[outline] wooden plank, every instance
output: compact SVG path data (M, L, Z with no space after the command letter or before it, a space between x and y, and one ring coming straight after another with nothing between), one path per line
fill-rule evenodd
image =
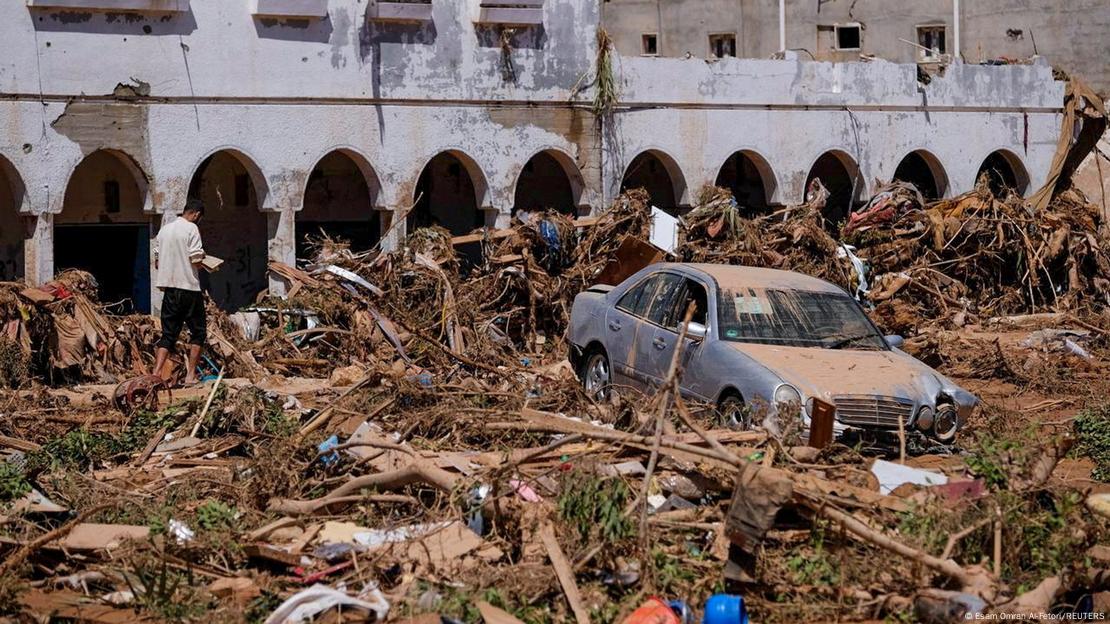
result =
M578 624L590 624L588 613L583 604L580 593L575 580L573 569L559 545L551 524L545 524L540 531L540 536L555 571Z

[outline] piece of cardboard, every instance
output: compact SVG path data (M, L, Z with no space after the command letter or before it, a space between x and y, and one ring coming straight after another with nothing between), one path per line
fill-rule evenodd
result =
M597 277L597 284L617 285L641 269L652 264L662 261L665 255L664 251L642 240L629 236L622 241L615 254Z
M149 527L142 526L88 523L82 523L77 525L63 538L59 542L59 546L69 551L85 551L108 550L116 548L128 540L139 540L146 539L149 535L150 531Z

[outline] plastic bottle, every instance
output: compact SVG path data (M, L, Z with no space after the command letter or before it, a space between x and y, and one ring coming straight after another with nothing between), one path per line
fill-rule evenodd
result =
M715 594L708 599L705 606L703 618L703 624L748 624L749 620L744 601L742 596L727 594Z

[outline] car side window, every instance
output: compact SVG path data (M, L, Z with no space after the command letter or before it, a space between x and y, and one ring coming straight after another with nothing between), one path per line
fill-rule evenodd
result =
M681 304L675 309L675 317L672 325L676 327L684 319L687 308L693 303L694 309L691 319L691 323L698 323L702 325L707 325L708 321L707 316L708 305L707 292L704 286L695 280L687 279L685 285L684 293Z
M646 318L650 321L664 327L670 327L674 325L675 307L684 290L685 278L679 275L665 273L660 275L659 285L651 297L647 310Z
M642 281L623 295L616 305L618 309L638 317L643 317L647 304L652 299L644 294L652 292L656 289L662 274L655 274Z

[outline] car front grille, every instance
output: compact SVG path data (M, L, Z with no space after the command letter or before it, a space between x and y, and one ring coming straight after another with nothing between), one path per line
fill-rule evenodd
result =
M909 426L913 411L913 402L903 398L869 395L840 395L834 397L836 409L836 419L840 422L847 425L865 427L898 428L900 418L904 426Z

